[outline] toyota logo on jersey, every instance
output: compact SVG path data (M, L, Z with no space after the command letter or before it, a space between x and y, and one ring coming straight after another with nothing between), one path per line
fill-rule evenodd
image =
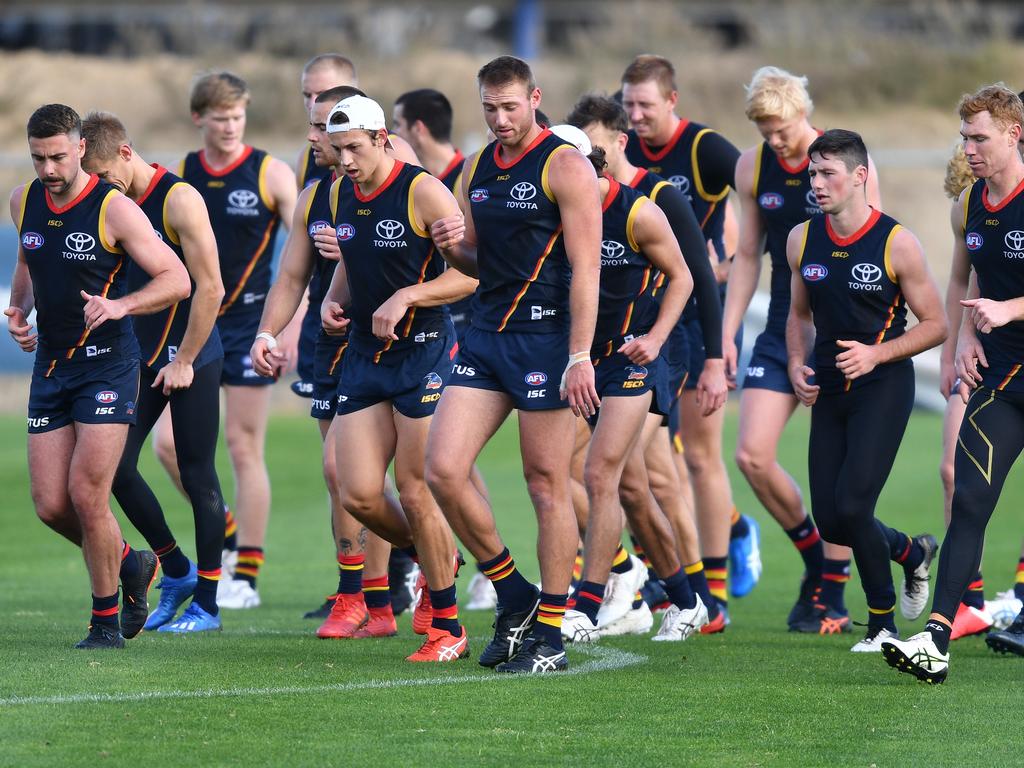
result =
M379 237L388 240L395 240L402 237L405 231L405 227L401 222L390 219L377 222L376 228L376 232Z
M866 283L873 283L878 281L881 276L881 270L877 265L866 263L859 263L853 266L852 271L853 278L858 281Z
M513 198L518 201L524 201L531 200L536 194L536 188L532 183L526 182L519 182L513 186L510 193Z
M258 202L258 196L255 192L245 189L238 189L229 193L228 197L228 201L230 205L237 208L246 209L255 207Z
M1014 230L1006 233L1004 240L1007 248L1013 251L1020 251L1024 250L1024 231L1018 230Z
M79 232L74 232L67 235L65 241L65 245L69 251L81 253L92 250L95 245L95 238L87 233Z

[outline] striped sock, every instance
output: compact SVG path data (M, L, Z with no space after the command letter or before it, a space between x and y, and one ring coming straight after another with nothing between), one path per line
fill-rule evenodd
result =
M587 615L596 625L598 612L603 601L605 590L605 585L583 580L574 594L575 602L575 609Z
M823 604L843 613L847 611L844 600L844 593L846 584L850 579L850 560L846 559L842 560L824 559L820 599Z
M121 580L137 577L139 570L139 562L137 557L133 556L133 551L129 544L123 540L122 543L122 552L119 573Z
M820 579L823 570L824 556L824 548L818 531L810 517L808 515L801 524L785 531L799 552L804 562L805 570L809 578L816 580Z
M888 527L876 520L876 523L889 543L890 555L891 560L901 565L905 571L909 573L918 567L924 560L924 548L908 535L897 530Z
M676 607L683 609L693 608L696 604L696 595L690 584L687 573L681 568L667 578L660 580L669 598Z
M984 609L984 583L981 571L979 569L970 583L962 598L962 602L968 606L980 609Z
M480 564L481 569L494 586L497 593L498 602L504 606L509 606L515 609L532 602L535 598L535 588L522 575L517 569L508 549L504 548L498 556Z
M704 557L705 572L709 590L712 596L722 607L726 607L728 603L728 598L726 586L727 578L727 557L715 557L717 558Z
M237 549L237 523L232 513L226 505L224 510L225 516L225 536L223 545L223 549L233 551Z
M643 562L646 567L650 568L651 564L643 548L637 539L631 535L630 537L631 543L635 556Z
M216 567L209 569L199 569L197 582L193 597L193 601L198 604L201 608L211 615L217 615L219 610L216 601L217 586L221 576L221 570L220 563L216 563Z
M568 596L567 594L555 595L541 592L536 623L532 632L533 636L544 639L551 646L560 651L563 647L561 633L561 625L564 618Z
M583 563L584 565L583 551L578 548L574 561L572 573L572 583L578 583L582 577Z
M629 572L633 567L627 551L620 543L613 558L611 572L621 574Z
M355 595L363 592L363 573L365 561L365 555L338 555L337 559L340 575L338 593L344 595Z
M895 589L891 581L885 586L880 589L871 591L865 590L865 596L869 612L868 629L885 628L896 633L895 614Z
M116 592L108 597L102 597L92 596L92 604L91 625L98 624L106 625L115 630L119 628L118 607L118 593Z
M237 579L248 581L255 590L260 568L264 562L264 553L262 548L241 546L238 550L238 563L235 572Z
M1018 562L1014 588L1014 594L1016 598L1024 600L1024 557L1021 557Z
M176 543L176 541L172 539L169 543L159 547L154 547L154 553L159 558L161 567L165 575L172 578L181 578L187 575L190 569L190 564L188 559L184 555Z
M456 586L453 584L447 588L440 590L429 590L432 609L432 619L431 624L432 628L447 632L456 637L461 637L462 634L458 618L458 611L456 601Z
M709 619L713 619L717 617L719 612L718 606L710 591L704 568L704 564L702 559L692 564L683 566L683 570L687 577L693 592L700 596L702 601L708 609Z
M749 525L746 519L739 513L735 505L732 510L730 534L730 540L745 537L749 535Z
M375 578L362 578L362 588L364 599L368 609L373 608L381 609L387 607L391 604L389 588L389 579L388 575Z

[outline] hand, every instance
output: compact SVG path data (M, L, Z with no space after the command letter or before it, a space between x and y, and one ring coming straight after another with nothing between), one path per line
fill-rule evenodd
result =
M321 256L326 259L333 261L340 261L341 255L335 228L331 227L325 227L316 231L314 235L314 244Z
M118 320L124 317L126 312L121 302L117 300L112 300L99 296L91 295L81 290L80 295L86 302L84 309L84 317L86 329L92 330L98 327L108 320Z
M953 360L940 360L940 382L939 386L940 392L944 399L951 397L958 388L958 378L956 374L955 365Z
M820 390L819 385L812 385L807 381L816 372L806 365L790 366L789 373L790 379L796 395L802 404L809 407L815 403Z
M271 355L271 361L275 371L274 375L276 379L284 374L290 373L297 368L298 358L298 345L301 332L301 322L293 320L278 335L278 346Z
M465 233L465 220L463 215L459 213L443 218L435 220L430 227L431 237L438 248L442 250L452 248L463 240Z
M187 389L191 386L194 376L194 370L191 364L177 358L160 369L151 387L155 389L161 387L164 395L168 396L175 391Z
M960 332L954 361L955 371L961 382L961 395L963 396L963 388L974 389L981 383L983 376L978 369L979 364L983 367L988 368L987 359L982 346L976 335L972 332Z
M736 380L738 363L738 352L735 342L735 334L728 336L723 332L722 344L724 371L728 389L732 390L736 389L737 384Z
M22 350L26 352L33 352L36 348L38 339L37 334L32 333L34 327L26 322L24 313L21 308L10 306L4 312L8 319L8 330L12 337Z
M617 351L630 359L634 364L646 366L656 360L664 343L648 334L633 339L619 347Z
M716 249L712 240L710 238L707 242L707 247L712 270L715 276L717 283L721 285L727 282L732 262L732 258L728 258L720 260Z
M327 335L334 336L344 336L350 320L344 316L344 311L339 303L331 301L324 304L321 309L321 315L322 325Z
M591 360L587 360L568 366L563 375L563 384L560 388L560 398L569 402L570 408L574 415L588 417L597 413L600 402L595 385L595 373Z
M959 301L962 306L971 310L970 319L979 332L988 334L995 328L1001 327L1017 319L1013 306L1009 301L997 301L985 298L976 298Z
M859 377L866 375L875 369L879 362L878 346L872 345L866 345L855 341L837 340L837 346L846 350L836 356L837 368L843 373L847 380L851 381Z
M281 369L287 362L278 348L271 350L265 338L256 338L250 350L250 356L254 370L261 376L272 378L277 378Z
M394 332L397 325L406 315L409 305L402 290L398 290L373 313L372 320L372 333L381 340L398 340L398 336Z
M702 416L707 417L711 415L724 405L728 396L728 386L725 371L725 363L723 359L706 359L704 366L696 387L696 404L702 408Z

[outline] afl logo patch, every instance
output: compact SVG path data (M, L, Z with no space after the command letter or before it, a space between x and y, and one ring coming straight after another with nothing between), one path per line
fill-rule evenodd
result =
M531 386L541 386L547 382L547 377L545 373L537 371L526 374L525 383Z
M431 390L440 389L443 384L442 378L435 372L429 372L424 378L426 389Z
M802 268L801 273L804 279L811 282L815 282L823 279L828 276L828 271L825 266L818 264L808 264Z
M480 203L489 199L489 191L481 188L472 190L470 192L469 198L472 203Z
M648 374L648 369L643 366L629 366L625 369L628 373L627 380L642 380L646 378Z
M965 242L968 249L974 251L982 247L984 241L982 236L976 232L969 232L965 237Z
M96 401L102 404L109 404L113 403L118 399L118 395L115 391L105 390L97 393L95 396Z
M318 232L331 226L328 222L322 220L318 220L308 224L308 233L311 238Z
M768 210L775 210L780 208L783 206L784 202L782 195L775 192L767 192L759 196L759 203L762 208Z
M27 232L22 235L21 240L22 247L28 250L33 250L42 246L44 242L44 238L40 234L33 232Z
M352 239L355 235L355 227L352 225L347 223L343 223L337 226L337 238L339 242L344 242Z

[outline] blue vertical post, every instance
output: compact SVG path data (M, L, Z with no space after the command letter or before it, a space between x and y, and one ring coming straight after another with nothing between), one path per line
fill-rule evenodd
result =
M514 41L515 55L522 59L529 61L535 58L538 53L541 29L541 3L537 0L518 0L516 4L514 31Z

